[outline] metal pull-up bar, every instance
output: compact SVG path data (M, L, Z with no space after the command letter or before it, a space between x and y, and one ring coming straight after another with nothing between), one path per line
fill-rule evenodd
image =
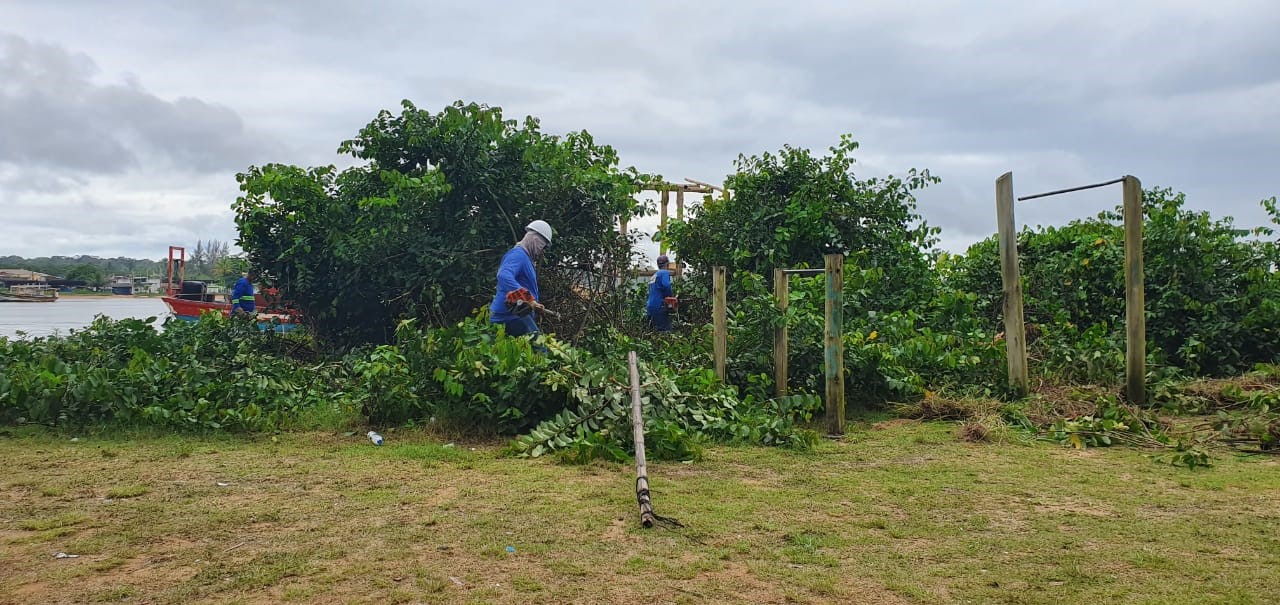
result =
M1129 175L1110 181L1019 197L1018 202L1123 183L1123 201L1126 301L1126 393L1131 403L1145 404L1145 368L1146 346L1143 253L1143 216L1141 183L1136 177ZM1016 229L1014 221L1012 175L1010 171L996 180L996 202L1003 291L1006 344L1010 385L1020 394L1025 395L1029 389L1027 366L1022 287L1018 264Z
M1017 198L1018 201L1025 201L1062 194L1091 189L1124 182L1127 177L1123 177L1100 183L1064 189L1037 194L1020 197Z

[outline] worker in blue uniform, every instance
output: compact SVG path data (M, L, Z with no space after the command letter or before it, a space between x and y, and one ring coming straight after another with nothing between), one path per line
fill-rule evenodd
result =
M546 221L536 220L527 225L523 239L503 256L497 275L497 288L495 297L490 307L490 321L505 326L505 331L508 336L537 335L539 329L533 317L532 310L541 308L535 266L552 242L552 229ZM522 288L527 290L533 300L531 307L523 310L508 305L508 295Z
M659 332L670 332L673 328L667 299L674 297L668 258L665 254L657 258L658 269L654 274L649 283L649 291L646 306L646 319L651 328Z
M232 307L231 311L233 316L240 313L247 313L252 314L255 310L255 300L254 289L249 276L249 272L244 272L241 277L235 284L232 291L231 298Z

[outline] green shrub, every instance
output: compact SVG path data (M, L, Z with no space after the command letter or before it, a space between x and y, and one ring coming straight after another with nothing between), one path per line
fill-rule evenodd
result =
M252 321L207 315L196 322L166 321L161 332L154 327L154 318L114 320L99 316L90 326L63 337L48 337L25 340L0 339L0 421L82 426L87 424L118 423L201 429L259 430L277 427L285 418L306 407L337 400L330 387L339 368L323 365L308 368L278 353L290 345L274 332L261 332Z

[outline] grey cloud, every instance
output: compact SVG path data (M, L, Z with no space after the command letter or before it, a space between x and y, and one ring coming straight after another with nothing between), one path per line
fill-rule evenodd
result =
M211 238L234 242L235 232L233 224L226 215L181 207L171 220L146 209L122 207L75 195L59 200L47 198L20 198L8 204L4 211L6 223L22 224L23 237L8 239L0 249L0 255L41 256L63 253L108 256L124 255L140 258L153 258L162 255L169 245L178 245Z
M231 109L192 98L167 101L147 92L132 78L120 84L98 84L94 79L97 69L92 60L82 54L73 54L58 46L31 42L16 35L3 35L0 44L0 162L25 167L43 167L102 174L115 174L136 167L149 157L159 158L179 170L206 172L242 167L263 148L271 145L248 131L239 116Z
M19 169L15 166L0 164L0 194L14 195L26 193L51 194L67 192L86 185L88 181L78 174L33 167L29 168ZM0 195L0 201L4 201L4 196Z
M458 99L501 105L510 118L537 115L548 133L584 129L618 150L624 164L672 178L722 179L739 153L753 154L790 144L823 151L847 131L863 142L858 172L865 177L928 167L944 181L920 194L921 213L943 229L947 246L959 246L993 232L993 180L1012 169L1019 195L1134 173L1148 185L1169 185L1188 193L1193 206L1239 217L1244 224L1264 222L1255 201L1276 194L1275 166L1280 157L1280 42L1272 34L1280 20L1280 6L1273 3L1076 2L1063 4L944 1L922 7L892 2L654 2L617 5L583 1L547 4L320 0L306 4L267 0L185 4L147 0L112 4L121 27L109 33L92 30L104 10L99 3L17 3L12 13L18 30L91 53L104 64L139 72L139 80L168 87L159 96L134 83L98 84L95 64L80 54L43 52L46 76L22 90L51 91L21 107L57 107L71 128L39 123L22 133L49 139L14 151L0 138L0 164L9 156L61 160L102 172L158 173L167 163L227 172L257 161L329 162L336 144L403 97L431 110ZM1058 224L1114 206L1119 193L1104 191L1018 206L1019 220L1029 224ZM290 142L285 152L251 142L259 129ZM0 80L0 104L18 98L12 86ZM166 217L163 222L178 232L202 227ZM13 177L0 170L0 190L18 186ZM205 196L208 204L229 202L225 192ZM86 107L89 96L103 113L67 111ZM226 107L175 97L225 100ZM149 120L137 120L130 108L142 108ZM17 130L4 119L0 137ZM119 128L102 127L105 112Z

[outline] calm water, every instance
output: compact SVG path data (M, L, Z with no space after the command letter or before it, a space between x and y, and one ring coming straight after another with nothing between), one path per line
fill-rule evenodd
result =
M44 336L56 333L65 335L69 330L86 327L99 313L115 319L157 317L157 325L169 316L169 310L160 298L115 296L91 296L87 297L64 297L53 303L0 303L0 337L15 338L20 330L29 337Z

